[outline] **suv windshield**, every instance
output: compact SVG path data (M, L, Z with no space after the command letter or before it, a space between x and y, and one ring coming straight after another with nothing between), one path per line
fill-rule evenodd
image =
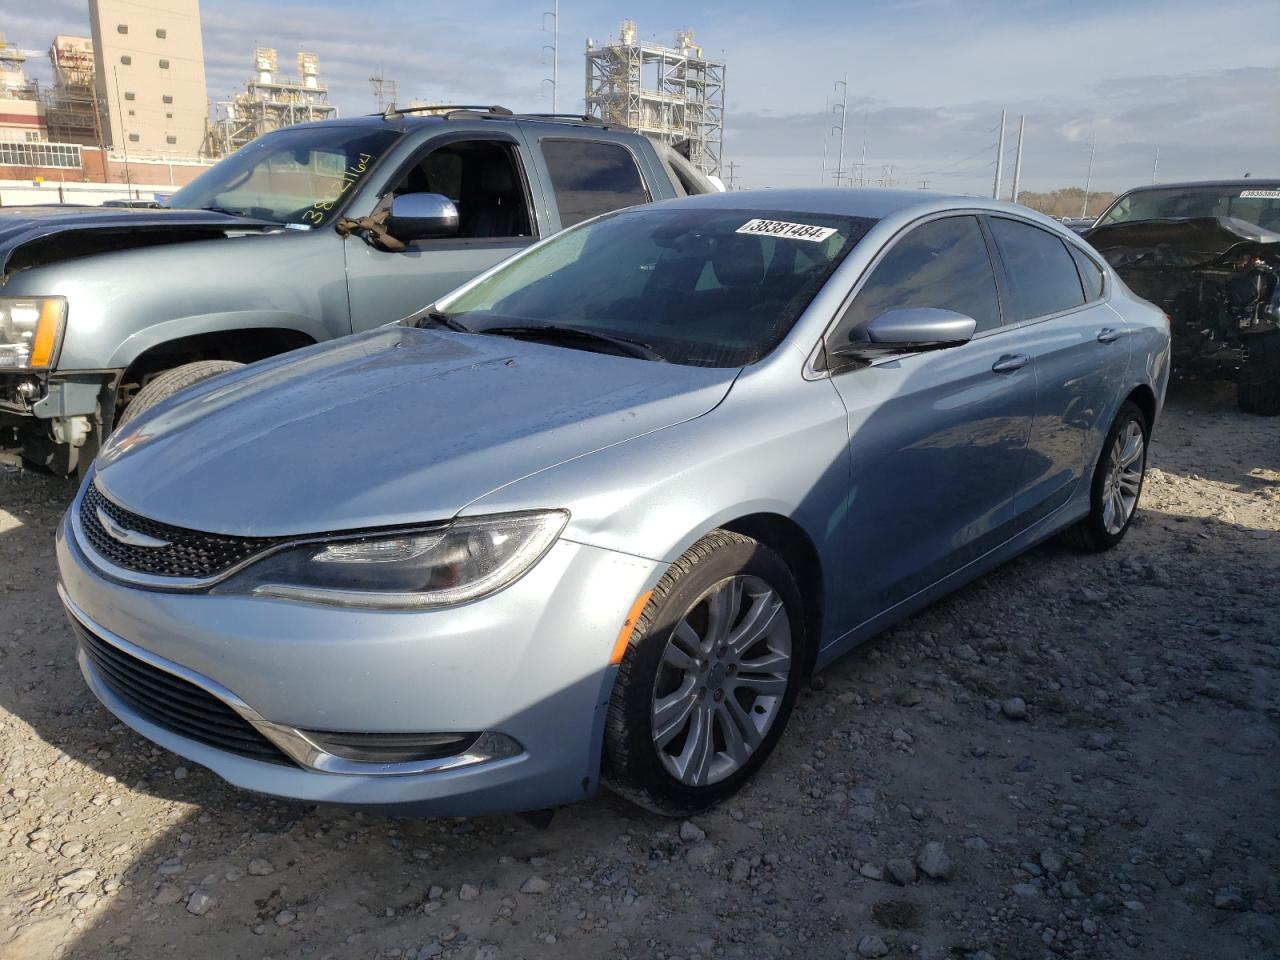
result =
M514 258L479 283L439 302L428 319L458 328L504 332L520 326L549 325L602 334L646 348L669 362L716 367L742 366L763 357L780 341L838 264L876 221L872 219L774 210L732 210L674 206L631 209L584 223Z
M279 222L317 226L325 224L340 208L345 196L401 135L393 129L326 124L282 129L256 138L174 194L169 205L179 209L207 209Z
M1197 186L1135 191L1121 197L1095 224L1095 228L1118 223L1157 219L1176 219L1214 217L1232 217L1273 230L1280 230L1280 187L1269 185L1250 187L1238 184L1233 186Z

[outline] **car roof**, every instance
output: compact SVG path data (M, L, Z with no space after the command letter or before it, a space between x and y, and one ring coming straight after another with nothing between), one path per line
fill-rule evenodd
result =
M1021 216L1040 217L1035 212L1025 207L991 199L920 190L900 190L870 187L864 188L828 188L772 189L726 192L687 197L655 204L655 209L676 203L683 207L695 205L717 209L766 210L865 217L880 220L909 211L926 212L959 208L1014 212Z
M1280 178L1260 178L1249 177L1237 179L1192 181L1143 185L1125 190L1124 195L1142 192L1165 190L1173 190L1191 188L1238 188L1242 189L1257 188L1273 188L1280 187Z

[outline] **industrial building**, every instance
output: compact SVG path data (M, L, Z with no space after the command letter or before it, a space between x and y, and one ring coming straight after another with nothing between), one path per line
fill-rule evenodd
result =
M92 45L95 52L95 86L99 104L106 108L106 142L118 151L131 156L167 156L197 157L204 151L208 127L208 105L198 0L89 0Z
M622 22L619 38L598 49L589 38L586 48L586 112L607 122L626 126L672 145L687 141L689 160L706 174L720 176L724 123L725 63L704 58L702 49L694 44L692 30L678 33L674 48L639 39L635 22L628 20Z
M59 35L55 37L49 51L54 77L54 88L44 94L48 136L51 141L76 144L102 146L104 142L104 114L100 108L96 90L96 69L93 43L88 37Z
M26 59L35 52L22 49L6 40L4 34L0 34L0 141L19 143L46 139L45 132L45 108L39 97L38 85L27 77L25 70Z
M213 152L220 154L232 152L263 133L301 122L329 119L337 115L337 108L328 101L328 89L319 81L319 62L316 54L304 52L297 53L297 75L293 77L279 77L277 50L270 48L257 48L254 55L255 76L247 84L245 93L237 94L231 101L218 103L218 116L213 129Z

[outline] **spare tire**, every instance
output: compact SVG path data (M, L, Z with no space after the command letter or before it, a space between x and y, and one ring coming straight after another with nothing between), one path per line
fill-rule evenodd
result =
M138 392L117 420L116 427L121 426L148 409L189 387L214 376L241 368L243 363L223 360L207 360L185 364L166 371L157 376Z

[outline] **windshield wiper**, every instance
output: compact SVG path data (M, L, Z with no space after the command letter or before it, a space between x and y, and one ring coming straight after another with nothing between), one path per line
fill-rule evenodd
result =
M499 320L490 325L472 327L469 332L556 342L575 341L611 347L629 356L652 361L665 362L665 358L649 345L632 339L587 328L546 323L512 324Z
M453 331L467 333L475 332L468 326L448 315L434 311L427 311L413 318L411 325L417 328L442 327Z
M211 212L215 212L227 215L239 217L248 217L248 212L243 210L236 210L222 207L215 205L210 205L199 208Z

